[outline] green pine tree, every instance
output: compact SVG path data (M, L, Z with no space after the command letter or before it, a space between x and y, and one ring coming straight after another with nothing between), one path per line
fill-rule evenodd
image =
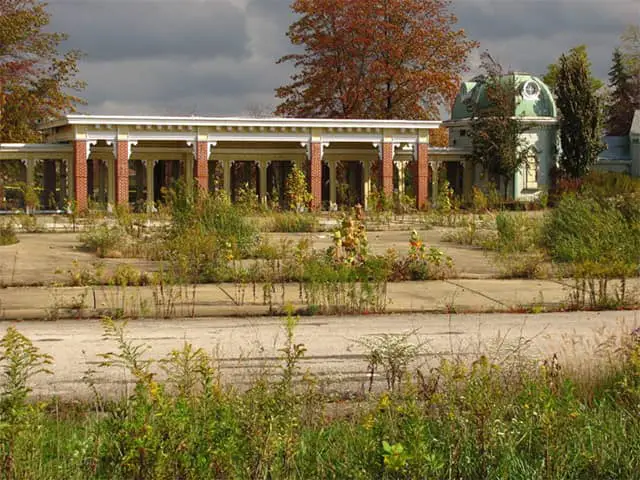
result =
M628 135L634 115L633 89L632 78L619 48L616 48L613 53L612 66L609 72L609 80L610 94L608 103L606 107L606 129L609 135L620 136Z

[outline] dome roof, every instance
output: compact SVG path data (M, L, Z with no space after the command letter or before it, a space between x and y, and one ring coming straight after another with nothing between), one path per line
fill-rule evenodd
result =
M503 82L512 78L518 92L515 116L530 117L556 118L557 114L556 105L549 87L539 78L529 74L513 73L502 77ZM463 83L453 105L451 119L456 120L471 118L475 105L484 108L488 107L485 77L480 76Z

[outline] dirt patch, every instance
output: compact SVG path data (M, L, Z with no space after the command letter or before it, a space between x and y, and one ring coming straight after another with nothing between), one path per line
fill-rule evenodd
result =
M130 264L143 271L153 271L159 268L159 262L152 262L139 259L98 259L95 254L80 249L79 233L40 233L28 234L18 234L20 243L0 248L0 285L44 285L67 281L68 277L66 272L71 269L93 268L93 264L102 263L107 271L111 271L121 264Z
M70 276L66 272L73 269L93 269L95 264L101 263L107 271L113 271L118 265L129 264L142 271L158 271L161 263L132 258L98 259L95 254L80 249L79 233L27 233L18 235L20 243L10 246L0 247L0 285L46 285L58 282L66 282ZM489 278L497 275L497 271L486 252L478 248L456 245L441 241L446 229L420 230L419 232L428 247L435 246L453 259L458 274L463 278ZM404 254L408 251L410 231L379 231L369 233L369 244L373 253L383 254L390 248L396 249L399 253ZM327 232L317 233L270 233L265 235L274 245L285 239L296 242L303 238L310 238L315 249L325 249L331 245L331 233Z

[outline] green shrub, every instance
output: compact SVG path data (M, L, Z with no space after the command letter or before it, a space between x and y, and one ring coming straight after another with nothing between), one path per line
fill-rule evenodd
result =
M478 213L482 213L487 211L489 206L489 201L487 197L481 189L477 186L473 186L472 191L471 208L473 212Z
M294 212L288 212L284 213L274 213L269 220L266 229L271 232L294 233L302 232L300 233L314 232L319 229L319 223L317 217L311 214L302 214Z
M126 232L119 226L110 226L104 223L93 226L82 232L79 238L83 248L96 253L98 257L102 258L109 257L118 257L122 256L122 251L126 241Z
M496 227L497 233L496 237L487 241L484 246L490 249L495 250L501 253L509 253L530 252L538 249L541 243L542 222L539 218L533 217L528 214L518 213L500 212L496 217Z
M219 360L188 342L157 361L149 357L150 346L127 338L126 324L104 319L104 340L110 342L95 373L112 367L135 382L128 395L103 403L96 378L89 373L90 386L96 388L97 405L50 402L47 410L42 403L24 401L32 375L47 372L51 359L11 328L0 342L1 385L0 432L0 463L2 478L167 479L271 478L276 479L372 478L539 479L633 479L640 468L640 444L632 439L640 437L640 344L636 334L626 335L621 347L604 345L607 362L602 378L592 379L584 388L584 369L572 372L554 358L529 359L515 346L503 346L502 352L479 351L473 358L442 358L427 369L413 368L430 349L412 331L397 335L380 334L355 340L362 352L362 372L384 390L352 400L323 394L330 381L319 386L317 379L300 368L308 347L294 336L298 319L289 314L283 326L284 334L268 373L250 381L246 388L226 388L221 384Z
M10 222L0 222L0 246L4 246L16 244L19 241L17 237L14 225Z
M615 270L623 265L637 268L640 249L640 224L628 221L618 208L606 205L592 198L570 195L564 197L553 211L548 214L544 226L544 241L553 260L557 262L577 264L587 262L598 263L612 268L611 274L615 274ZM627 271L626 266L622 270Z
M600 199L612 198L618 196L624 196L636 194L640 194L640 180L629 175L621 173L592 171L584 177L581 187L581 192Z
M232 204L225 195L209 195L198 191L193 195L189 193L182 182L178 182L174 190L170 191L168 197L172 219L170 236L174 239L193 234L197 229L202 236L214 235L220 248L231 248L241 257L246 257L256 245L259 238L257 229L242 212Z
M640 221L626 217L623 211L610 202L604 202L590 196L584 197L569 195L563 198L558 205L547 217L544 228L544 241L552 259L565 266L565 271L576 280L569 300L573 308L611 308L632 302L628 295L626 278L637 275L640 262ZM612 279L620 279L615 284Z
M550 266L545 261L547 260L543 251L532 251L530 252L518 252L498 253L495 258L494 261L500 272L500 278L523 278L527 279L546 278L550 273Z
M299 213L308 208L309 205L312 199L312 196L308 189L308 185L306 177L303 171L294 165L286 180L286 196L289 204L289 208Z

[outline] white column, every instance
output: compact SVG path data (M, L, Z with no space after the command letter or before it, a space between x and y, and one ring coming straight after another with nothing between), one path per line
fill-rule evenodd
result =
M231 168L233 161L225 159L222 160L223 170L223 188L228 198L231 199L232 194L231 189Z
M107 188L108 179L106 177L109 175L104 171L106 170L105 165L107 163L104 159L100 159L97 164L98 166L98 202L102 203L106 203L106 195L105 195Z
M148 211L153 210L154 206L155 191L154 190L154 169L156 161L149 159L145 160L146 176L146 201L147 205L146 207Z
M32 187L34 186L35 178L35 170L36 160L34 159L27 159L22 161L24 162L26 169L26 181L27 185Z
M371 185L371 167L369 159L361 162L362 163L363 175L362 177L363 181L363 207L366 211L368 208L368 198L370 193Z
M194 172L193 165L193 154L187 154L183 156L184 173L186 185L190 192L193 187Z
M329 160L328 162L330 186L330 210L337 209L337 160Z
M471 160L467 160L462 162L463 168L463 195L466 201L471 201L473 196L472 192L473 186L474 174L475 166Z
M32 195L35 191L35 171L36 159L27 159L23 161L26 167L26 186ZM26 213L31 213L31 205L25 202L25 207ZM25 201L28 198L25 190Z
M395 163L398 173L398 191L399 195L404 195L406 190L405 180L406 176L406 171L407 161L403 160L397 161Z
M263 205L267 205L267 172L270 162L266 160L261 160L257 162L259 173L259 179L260 197L260 201Z
M439 181L439 177L440 161L431 161L429 163L432 169L432 205L437 208L438 199Z
M513 177L513 199L516 200L520 195L523 188L525 173L528 168L528 158L521 167L516 170Z
M108 210L111 210L115 204L116 199L115 198L115 158L109 158L106 160L107 166L107 198Z
M62 208L64 208L67 202L70 197L70 191L71 193L69 182L69 171L71 160L67 158L60 159L60 203Z

